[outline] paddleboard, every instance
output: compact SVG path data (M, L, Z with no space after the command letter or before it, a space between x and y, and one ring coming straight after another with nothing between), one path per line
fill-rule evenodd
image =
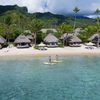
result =
M43 62L43 64L48 65L54 65L55 63L54 62L48 63L50 62Z
M58 60L53 60L53 63L61 63L63 61L60 60L56 61Z

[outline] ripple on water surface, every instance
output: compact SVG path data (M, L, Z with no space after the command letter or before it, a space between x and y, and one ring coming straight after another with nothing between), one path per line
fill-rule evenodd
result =
M43 62L48 60L48 58L47 57L39 58L32 58L14 59L9 59L11 60L6 59L0 60L0 100L100 100L100 56L69 56L65 57L60 57L61 60L63 60L63 63L61 63L53 65L44 65Z

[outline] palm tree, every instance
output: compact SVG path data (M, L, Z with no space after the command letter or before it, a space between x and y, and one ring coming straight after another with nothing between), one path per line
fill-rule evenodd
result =
M43 27L43 23L39 20L36 19L32 21L31 24L31 31L34 32L35 44L36 47L36 43L37 39L36 41L37 37L37 34L41 29ZM32 33L32 35L33 35L33 34Z
M57 31L58 29L59 33L61 33L62 36L64 33L64 23L62 23L59 27L58 25ZM64 38L63 40L63 48L64 46Z
M99 16L100 10L97 8L95 12L95 13L97 16L97 28L98 38L97 47L99 48L100 39L100 35L99 30L100 32L99 27Z
M95 12L95 13L97 16L97 25L99 25L99 16L100 10L97 8Z
M77 7L76 6L73 10L74 14L75 12L75 17L74 15L75 19L74 22L73 31L73 33L76 27L76 14L81 10Z
M67 25L64 23L62 23L58 28L58 30L63 36L66 32L68 36L68 33L71 33L73 30L72 26L68 25ZM63 38L63 48L65 46L65 42L69 42L66 40L68 40L67 36Z
M12 18L9 16L7 16L5 20L4 21L4 22L6 26L6 37L8 44L9 42L9 38L11 33L10 32L10 27L12 22Z

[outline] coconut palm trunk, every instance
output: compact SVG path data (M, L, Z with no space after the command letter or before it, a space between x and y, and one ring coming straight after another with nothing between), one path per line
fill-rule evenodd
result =
M99 49L100 39L100 35L99 31L100 33L99 29L96 31L98 31L98 47ZM98 19L98 28L99 28L99 17Z
M6 37L8 45L9 45L10 39L10 26L7 26L6 35Z
M100 39L100 33L98 33L98 47L99 49Z
M65 45L65 40L63 38L63 48Z
M35 47L36 47L37 35L36 36L37 33L35 31Z
M43 24L40 20L34 19L31 24L30 27L32 32L34 32L34 41L35 39L34 43L35 41L35 45L36 47L37 35L39 31L40 29L41 31L41 29L43 25Z
M75 19L74 19L73 32L74 33L76 27L76 18L77 20L76 15L80 10L78 7L75 7L73 10L74 14L75 12L75 18L74 16ZM73 35L74 35L74 34L73 33Z
M99 31L100 33L99 27L100 23L99 25L99 16L100 10L98 9L96 9L95 13L97 16L97 31L98 37L97 46L99 49L100 39L100 34Z
M76 27L76 13L75 16L73 28L73 33Z
M6 32L6 36L8 44L9 44L10 31L10 27L12 19L10 19L12 18L8 16L6 19L4 19L5 24L7 29Z

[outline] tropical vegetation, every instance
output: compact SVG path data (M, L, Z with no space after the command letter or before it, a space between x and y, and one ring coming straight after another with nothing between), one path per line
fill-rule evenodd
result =
M53 28L57 29L58 32L55 32L54 35L59 38L60 38L61 35L65 33L73 33L73 29L74 30L77 28L82 28L82 30L78 36L79 37L83 40L83 42L89 41L88 40L88 38L94 34L98 32L98 34L100 30L100 26L99 22L100 20L98 16L98 15L100 12L100 11L98 8L95 13L97 14L97 19L91 19L86 17L78 16L77 13L82 10L77 7L76 6L73 10L75 16L66 17L66 16L61 15L53 14L49 12L43 13L34 13L32 14L28 13L28 11L26 7L19 7L16 5L12 6L0 6L0 35L7 39L8 42L13 42L17 36L23 33L24 34L25 34L25 30L29 30L33 36L33 32L35 35L35 46L37 41L38 44L41 40L42 41L46 34L45 34L39 31L43 28Z

